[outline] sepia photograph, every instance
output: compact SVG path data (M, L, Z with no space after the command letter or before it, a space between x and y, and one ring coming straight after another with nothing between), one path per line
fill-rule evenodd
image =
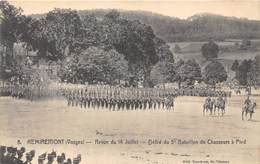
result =
M139 0L28 0L0 0L0 164L260 164L260 0L165 0L161 1Z

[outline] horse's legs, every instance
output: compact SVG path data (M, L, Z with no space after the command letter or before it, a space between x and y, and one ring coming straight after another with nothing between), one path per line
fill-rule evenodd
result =
M252 116L253 112L250 112L250 120L252 120Z
M242 111L242 120L244 120L243 115L244 117L244 111Z

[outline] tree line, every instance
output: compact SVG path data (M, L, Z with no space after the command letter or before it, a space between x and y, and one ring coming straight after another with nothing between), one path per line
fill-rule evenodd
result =
M180 19L175 17L171 17L145 11L129 11L121 10L120 12L123 18L131 20L138 20L145 24L151 25L156 35L158 36L167 42L192 41L207 41L210 39L218 40L222 40L231 38L238 39L244 38L253 39L260 39L259 29L260 31L260 21L254 20L250 20L243 18L230 17L218 15L207 13L200 14L196 14L185 19ZM85 10L79 11L79 15L85 15L92 14L101 19L109 10L103 9L97 9L95 10ZM38 17L41 15L37 15Z

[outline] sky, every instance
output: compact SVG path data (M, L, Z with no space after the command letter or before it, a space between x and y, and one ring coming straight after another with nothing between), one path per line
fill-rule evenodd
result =
M68 8L80 10L89 9L114 9L135 10L139 10L148 11L164 15L176 17L183 19L199 13L211 13L226 16L232 16L240 18L245 18L257 20L260 20L260 0L165 0L161 1L141 0L137 1L137 0L112 0L75 0L77 1L69 0L33 0L17 0L15 1L8 1L17 7L21 7L24 11L24 14L28 15L30 14L45 13L56 8Z

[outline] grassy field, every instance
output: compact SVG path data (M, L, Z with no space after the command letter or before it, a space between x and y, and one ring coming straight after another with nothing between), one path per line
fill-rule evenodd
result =
M148 110L144 111L124 111L92 110L85 110L75 107L66 107L66 101L60 99L35 102L13 99L9 97L0 97L0 144L17 146L16 142L19 139L23 143L18 146L24 146L29 149L36 149L36 155L55 149L58 153L65 152L68 157L76 156L78 153L82 154L82 164L154 164L180 164L184 160L219 160L228 161L232 164L256 164L260 162L260 113L258 107L252 121L241 121L241 109L245 96L234 96L228 100L225 117L202 115L202 105L205 98L197 97L177 97L175 111L171 112L159 110L152 111ZM48 144L44 145L27 143L27 139L65 139L90 141L92 143L75 145L71 144L55 145ZM224 144L190 144L193 142L208 139L218 141L246 141L246 143ZM150 139L154 141L156 140L169 141L177 139L193 141L187 144L148 144ZM96 139L105 141L118 140L122 139L132 141L127 144L95 144ZM260 105L260 97L254 96L252 99ZM138 141L138 144L134 143L133 139Z
M234 76L234 72L232 70L231 72L231 67L235 59L236 60L240 61L247 59L254 59L256 55L260 55L260 40L252 40L251 42L253 46L254 44L256 48L252 50L239 50L236 48L234 48L236 42L240 43L241 41L242 40L234 39L230 39L222 42L216 42L219 46L220 47L220 51L218 55L218 59L224 66L230 76L230 77ZM185 60L194 59L203 67L208 63L202 55L201 52L201 46L207 42L176 42L174 43L167 43L170 47L170 49L173 53L176 60L182 59ZM175 53L174 48L177 43L181 49L181 53ZM230 47L233 51L227 51Z
M224 49L224 48L233 47L234 47L236 42L241 42L241 40L233 40L231 39L226 41L220 42L216 42L219 46L220 47L219 58L224 59L233 60L238 59L236 60L252 59L258 54L260 54L260 40L252 40L252 45L255 45L255 49L251 50L241 50L235 49L232 51L231 52ZM171 50L178 58L187 59L193 58L199 60L203 60L202 56L201 55L201 46L207 42L176 42L174 43L168 43L168 46L169 44ZM181 49L181 53L176 53L174 52L174 48L177 43Z

